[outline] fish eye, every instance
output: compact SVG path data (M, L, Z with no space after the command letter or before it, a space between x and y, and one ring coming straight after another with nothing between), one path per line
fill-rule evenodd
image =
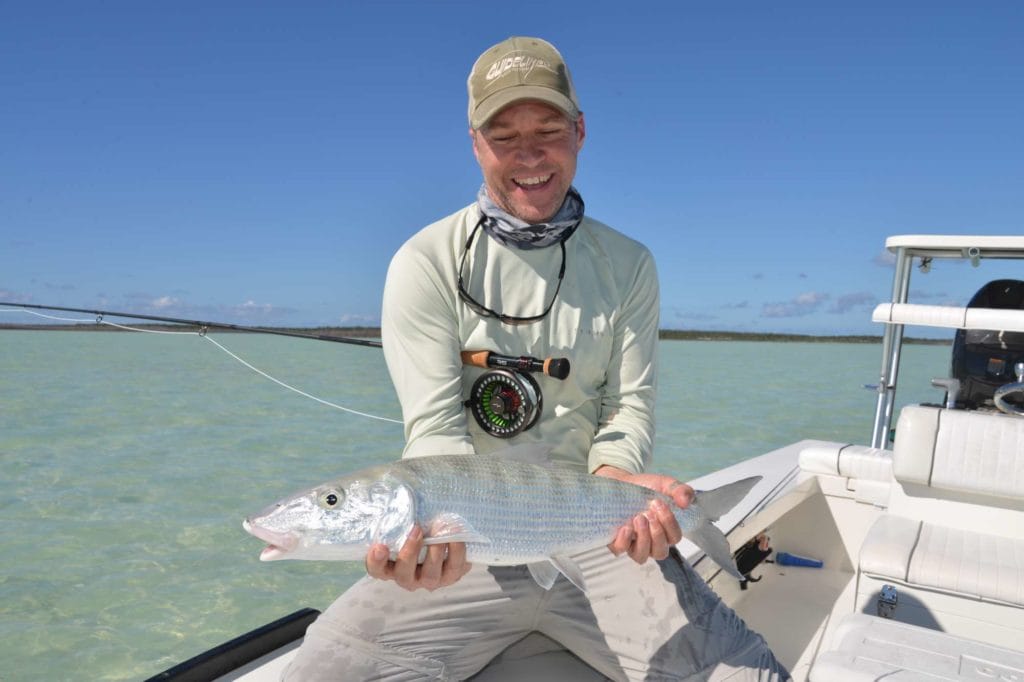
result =
M329 490L322 494L320 498L320 502L322 506L328 509L336 508L344 499L344 492L337 490Z

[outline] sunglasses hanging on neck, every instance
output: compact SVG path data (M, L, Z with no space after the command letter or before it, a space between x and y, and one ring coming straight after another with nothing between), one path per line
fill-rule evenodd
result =
M557 298L566 270L566 251L564 239L559 242L562 257L555 291L547 305L540 314L529 316L523 316L509 315L489 308L472 297L466 289L463 273L470 248L485 219L482 215L466 241L460 263L457 282L459 298L476 313L484 317L492 317L505 324L512 325L520 325L534 323L544 319L550 312Z

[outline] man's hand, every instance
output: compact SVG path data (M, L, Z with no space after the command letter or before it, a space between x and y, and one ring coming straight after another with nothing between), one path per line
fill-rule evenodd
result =
M427 546L426 555L421 565L418 561L423 545L423 531L418 526L413 528L394 561L390 561L388 546L381 544L373 545L370 549L365 562L367 573L372 577L383 580L393 580L402 588L412 591L422 588L430 591L453 584L466 574L472 566L466 562L466 543L435 544Z
M617 556L626 553L637 563L642 564L649 558L663 559L668 556L669 548L681 540L682 532L669 506L659 500L653 500L646 511L634 517L631 522L621 527L613 541L607 546ZM633 474L606 464L595 471L595 475L605 476L646 487L670 497L678 507L685 508L693 498L694 492L690 486L672 477L658 474Z

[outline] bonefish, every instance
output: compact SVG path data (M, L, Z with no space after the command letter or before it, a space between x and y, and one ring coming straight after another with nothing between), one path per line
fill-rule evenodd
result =
M712 523L746 496L761 477L751 477L708 491L700 491L686 508L678 508L669 497L644 487L587 473L577 467L544 461L545 451L528 445L489 455L443 455L404 459L393 463L372 467L290 496L246 519L243 525L248 532L270 544L262 552L260 559L363 560L371 544L384 543L395 555L415 524L423 528L425 545L464 541L468 561L494 565L527 565L537 583L548 589L561 573L581 589L586 589L580 569L572 555L610 543L619 528L659 498L673 511L683 533L726 571L740 579L725 536Z

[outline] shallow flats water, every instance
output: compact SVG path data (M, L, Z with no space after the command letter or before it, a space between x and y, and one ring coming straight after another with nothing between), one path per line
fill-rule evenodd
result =
M0 548L5 566L0 575L0 677L3 681L51 679L130 680L144 678L238 634L304 606L323 608L363 573L359 564L326 562L259 562L261 543L241 531L241 519L271 499L367 465L398 458L403 443L401 426L353 416L297 396L253 373L198 336L84 332L0 331ZM806 437L866 443L870 433L875 396L862 385L877 382L880 345L669 341L661 343L655 468L686 479ZM381 416L400 416L380 350L256 335L224 334L215 339L268 373L326 400ZM910 346L899 382L905 401L940 400L942 393L929 387L929 379L949 371L948 346Z

